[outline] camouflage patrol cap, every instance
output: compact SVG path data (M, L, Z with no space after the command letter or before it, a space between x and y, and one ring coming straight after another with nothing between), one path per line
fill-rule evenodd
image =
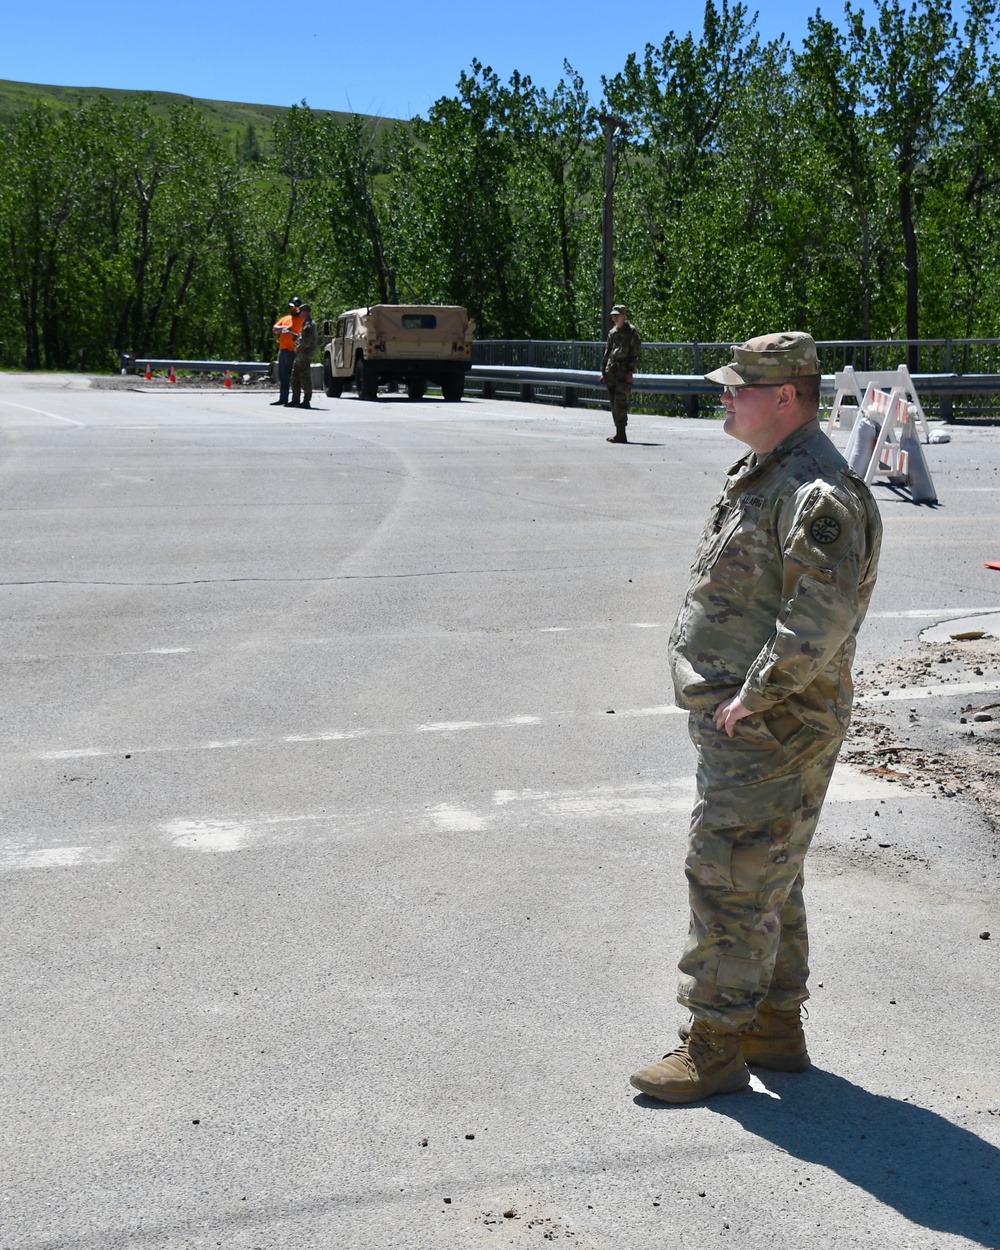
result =
M815 343L811 335L804 332L795 331L769 334L753 338L741 345L733 345L733 360L727 365L705 375L706 380L725 386L744 386L756 383L791 380L798 377L819 375L821 371Z
M627 307L623 304L615 304L611 310L611 314L615 315L619 314L623 315L627 318L629 316Z

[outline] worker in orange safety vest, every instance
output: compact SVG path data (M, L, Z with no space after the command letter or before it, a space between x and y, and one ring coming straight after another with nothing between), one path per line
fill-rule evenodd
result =
M297 296L289 300L289 313L277 321L272 328L274 333L279 336L278 367L279 397L271 406L284 405L288 404L291 373L295 355L296 337L301 329L304 319L300 311L302 302Z

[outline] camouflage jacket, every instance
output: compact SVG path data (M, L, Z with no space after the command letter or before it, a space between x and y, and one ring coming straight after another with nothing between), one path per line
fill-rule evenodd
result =
M792 433L782 444L760 459L752 452L734 465L701 538L686 595L670 639L670 662L677 703L688 710L714 710L718 703L737 694L751 712L760 712L778 703L804 723L826 734L844 733L849 720L853 693L851 670L857 636L875 583L882 528L877 506L866 484L849 467L814 419Z
M621 327L614 327L609 333L602 360L601 373L605 376L612 376L633 372L637 369L641 358L641 339L637 330L630 322L626 321Z
M315 353L318 342L318 332L314 321L310 318L304 321L295 339L295 348L297 356L303 356L310 360Z

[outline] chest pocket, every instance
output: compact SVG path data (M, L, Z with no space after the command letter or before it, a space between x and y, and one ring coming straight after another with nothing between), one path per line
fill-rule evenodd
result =
M725 515L718 533L709 536L703 555L701 571L710 575L712 582L732 587L746 594L759 580L770 553L771 543L758 509L737 508Z

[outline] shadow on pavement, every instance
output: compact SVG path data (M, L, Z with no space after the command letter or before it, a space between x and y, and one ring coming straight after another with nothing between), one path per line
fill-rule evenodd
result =
M736 1096L712 1099L709 1108L740 1123L745 1129L794 1156L830 1169L916 1224L963 1238L993 1250L1000 1250L1000 1150L969 1131L928 1110L901 1100L875 1095L834 1074L814 1068L807 1075L789 1076L754 1070L772 1096Z

